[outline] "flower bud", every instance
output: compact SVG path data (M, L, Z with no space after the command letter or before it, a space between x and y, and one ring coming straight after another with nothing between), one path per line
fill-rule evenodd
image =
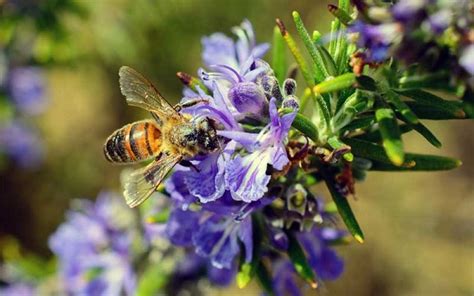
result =
M265 95L261 87L256 84L252 82L242 82L234 85L229 91L228 95L231 101L237 110L242 113L262 114L266 108L267 103Z
M279 103L283 100L283 96L281 93L279 86L278 81L275 76L264 76L261 81L262 89L263 87L266 96L268 100L272 98L272 97L276 98Z
M283 101L282 106L284 108L289 108L294 110L298 110L299 108L299 103L297 97L293 95L289 95L291 96L287 96Z
M295 80L290 78L289 78L285 80L283 86L283 94L286 98L286 96L294 95L296 91L297 84Z

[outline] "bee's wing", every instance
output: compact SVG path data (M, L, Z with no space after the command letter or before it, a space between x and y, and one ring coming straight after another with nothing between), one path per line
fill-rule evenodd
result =
M121 92L126 98L128 104L134 106L140 107L153 113L156 113L159 117L162 116L166 117L179 114L166 100L158 91L149 80L148 80L141 74L135 70L127 66L122 66L119 71L119 80Z
M145 167L134 171L124 178L124 196L127 204L132 208L137 206L144 202L156 189L170 170L183 158L179 155L164 155L159 159L154 161Z

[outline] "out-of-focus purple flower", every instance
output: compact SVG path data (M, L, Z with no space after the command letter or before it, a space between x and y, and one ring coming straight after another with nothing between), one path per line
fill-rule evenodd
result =
M322 280L335 280L341 275L344 269L344 261L338 256L336 252L329 247L330 242L340 239L346 235L345 232L331 228L325 227L313 227L312 231L309 231L298 233L298 239L307 253L310 264L315 271L318 277Z
M44 109L46 105L45 84L42 71L39 67L27 66L29 67L19 67L11 69L8 75L8 88L10 97L19 110L27 114L33 115L41 113Z
M451 10L447 9L443 9L428 17L428 23L431 30L436 34L441 34L447 29L451 22L453 17L453 13Z
M428 4L428 0L400 0L392 7L391 11L393 16L397 21L408 22L419 22L422 18L424 13L424 9Z
M390 23L375 25L367 24L361 21L357 21L349 28L349 32L359 34L357 39L358 47L367 49L366 50L367 61L376 62L381 62L388 58L390 47L396 42L401 39L402 35L401 33L402 27L399 23Z
M230 285L233 281L237 272L237 264L234 262L233 266L230 268L217 268L212 264L208 264L207 267L207 274L210 281L212 283L219 286L226 286Z
M271 242L273 246L280 250L285 251L288 249L288 238L284 231L281 228L271 227L272 226L268 227L268 234L270 238Z
M25 283L14 283L4 287L0 287L0 295L5 296L32 296L37 295L37 292L35 288Z
M176 282L181 283L184 281L197 279L201 277L206 276L212 284L219 286L227 286L232 283L233 280L237 271L237 267L235 263L230 269L222 268L216 268L210 263L209 259L204 257L200 256L193 252L188 252L185 256L177 265L174 271L173 276L173 280Z
M233 33L239 38L236 42L222 33L215 33L208 37L202 38L203 51L202 58L206 66L217 65L225 65L237 69L250 57L257 59L262 58L263 56L269 48L269 44L265 43L261 44L257 44L252 26L248 20L244 20L241 25L232 29Z
M6 154L14 160L20 167L27 168L34 168L39 166L43 158L43 149L39 137L30 129L26 127L23 123L16 121L12 121L3 126L0 126L0 151Z
M270 176L266 174L268 164L273 166L277 170L281 170L289 162L286 152L284 143L296 113L294 112L281 116L277 113L276 100L273 98L270 102L269 115L270 113L270 123L258 134L254 134L236 131L219 131L218 134L242 144L241 145L251 153L243 157L239 155L227 163L225 176L226 180L226 185L235 200L240 200L246 202L251 202L261 199L268 189L267 185L270 180Z
M100 193L95 204L84 200L78 202L78 209L68 212L67 221L59 227L49 240L50 247L60 260L60 273L68 293L79 295L112 295L133 294L135 287L135 275L132 269L132 241L135 235L133 225L134 218L132 213L124 204L119 196L109 193Z
M282 296L287 295L298 296L302 295L301 291L300 291L298 283L296 281L296 272L292 264L287 260L281 260L275 264L273 276L273 288L276 296Z
M459 62L462 67L471 75L474 75L474 44L472 44L463 49L462 53L461 51L461 56Z
M192 233L196 231L196 228L199 222L199 213L189 210L183 210L179 208L175 208L172 212L166 224L166 234L172 243L179 246L192 246Z

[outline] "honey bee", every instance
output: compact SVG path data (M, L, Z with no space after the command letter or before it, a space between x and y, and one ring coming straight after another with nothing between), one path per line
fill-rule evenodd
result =
M156 189L170 170L178 163L191 165L189 159L201 153L206 153L214 151L220 147L216 131L215 124L212 119L205 117L193 117L188 114L182 114L178 112L183 108L206 100L195 100L172 107L153 85L142 75L130 67L124 66L119 69L119 80L121 92L129 105L140 107L150 112L155 120L145 120L128 124L112 133L107 139L104 145L104 155L107 160L114 163L134 163L154 159L151 163L144 167L136 170L125 177L124 186L124 196L127 203L130 207L136 207L145 201Z

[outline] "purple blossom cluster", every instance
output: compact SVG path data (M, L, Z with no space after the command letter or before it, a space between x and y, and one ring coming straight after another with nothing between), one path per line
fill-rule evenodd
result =
M409 0L399 0L389 9L384 9L380 7L370 7L362 1L354 0L354 4L362 11L360 18L349 27L349 32L358 33L357 42L358 47L363 49L366 61L377 63L383 62L390 57L394 56L404 61L408 64L422 61L429 51L433 55L436 51L440 60L447 55L455 53L453 58L458 66L468 75L474 75L474 61L472 57L474 50L474 18L472 13L473 5L471 1L465 0L442 1L420 0L415 1ZM452 53L446 53L438 48L449 47ZM431 66L436 66L437 61L430 61Z
M27 123L27 118L41 114L45 109L47 105L47 101L45 91L46 86L42 69L35 66L11 66L7 57L2 54L0 58L0 104L5 111L0 114L0 153L7 155L15 164L22 168L34 168L39 166L43 157L43 147L36 130Z
M139 239L136 226L136 219L132 212L124 205L120 196L107 192L102 192L95 203L87 200L78 200L73 210L68 211L66 222L62 224L50 238L49 243L51 249L59 260L59 276L66 294L77 295L134 295L136 284L136 278L132 263L135 257L133 242Z
M325 213L322 203L307 192L300 183L297 190L285 184L285 177L272 177L272 174L292 167L286 146L290 129L299 107L294 94L296 83L288 78L281 87L268 63L262 59L268 49L269 44L257 44L251 24L245 20L239 27L234 27L232 31L237 37L236 41L219 32L202 39L204 68L199 69L200 86L185 87L183 103L198 99L205 102L186 108L182 111L191 114L193 118L206 117L213 119L218 127L217 132L221 139L219 151L197 156L191 161L192 167L177 166L165 185L172 204L170 216L164 228L164 233L174 245L194 250L190 260L207 260L205 264L208 275L212 282L220 284L229 284L237 272L239 261L248 263L262 258L254 258L257 236L264 236L270 245L260 256L275 256L274 251L285 252L288 248L288 239L286 231L296 232L309 257L310 264L321 280L337 278L343 271L343 262L328 246L328 241L341 239L345 234L325 225L331 220L329 214ZM258 234L255 226L255 217L262 221ZM292 199L296 195L303 199L294 207ZM334 230L338 237L327 238L328 230ZM281 113L281 107L294 108L289 112ZM294 273L294 269L288 269L287 277ZM289 261L279 254L278 260Z

